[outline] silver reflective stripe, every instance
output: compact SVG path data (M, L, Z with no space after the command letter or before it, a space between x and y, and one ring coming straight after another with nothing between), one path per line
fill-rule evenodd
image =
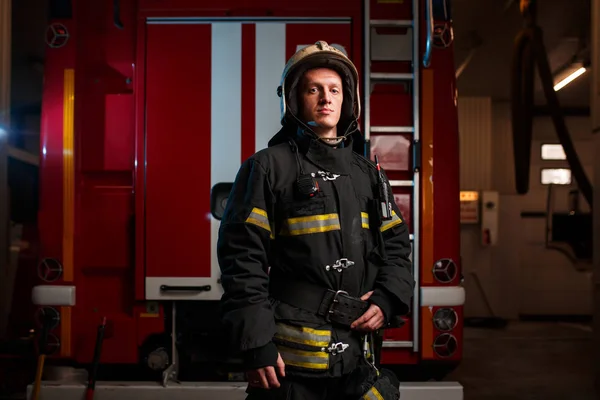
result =
M384 400L384 399L378 390L373 386L369 391L362 396L362 399L367 400Z
M294 349L285 346L277 345L278 350L285 364L288 365L300 368L315 370L327 370L329 367L329 353L318 351L309 351Z
M277 332L275 333L275 337L283 341L306 345L321 348L328 347L331 340L331 331L327 330L320 330L304 327L297 327L279 323L277 325Z
M381 227L380 226L380 231L383 232L396 226L403 222L396 213L395 211L392 211L392 219L387 221L384 221Z
M361 214L362 228L369 229L369 217L368 213L365 212L361 212Z
M282 235L293 235L291 236L317 233L321 233L336 230L340 230L340 223L338 213L333 213L331 214L327 214L292 218L285 220L282 229Z
M267 213L263 210L255 207L253 208L245 222L258 226L270 232L272 231L270 227Z

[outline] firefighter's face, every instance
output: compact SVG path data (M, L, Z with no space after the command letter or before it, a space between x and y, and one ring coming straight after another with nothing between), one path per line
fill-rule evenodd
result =
M342 80L338 73L333 70L324 68L318 68L307 71L303 78L300 93L300 97L302 108L302 119L306 123L320 136L328 136L335 137L336 133L335 129L340 118L341 111L343 100L343 95Z

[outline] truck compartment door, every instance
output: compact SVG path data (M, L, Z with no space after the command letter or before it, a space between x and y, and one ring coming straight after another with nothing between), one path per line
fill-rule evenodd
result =
M220 298L217 282L218 273L211 265L211 239L213 227L210 215L211 169L212 122L211 115L211 25L148 24L146 33L145 132L144 154L145 170L145 291L147 299L212 299Z
M145 166L144 221L145 227L145 295L146 299L219 300L222 294L219 268L215 249L223 203L222 189L230 187L242 162L255 152L267 147L268 140L280 129L280 103L276 92L286 60L299 48L322 39L338 46L351 55L351 20L285 20L259 21L234 19L230 20L208 21L204 19L182 21L155 18L147 22L145 56L145 140L137 149Z

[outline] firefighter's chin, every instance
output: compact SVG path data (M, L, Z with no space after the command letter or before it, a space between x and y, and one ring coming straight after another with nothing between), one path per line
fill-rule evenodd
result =
M335 132L336 131L332 132L336 125L332 125L325 123L320 123L316 121L310 121L306 123L321 139L325 140L329 138L333 139L336 137Z

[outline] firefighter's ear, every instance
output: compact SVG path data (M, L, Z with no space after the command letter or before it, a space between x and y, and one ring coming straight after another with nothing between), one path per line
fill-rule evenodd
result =
M282 97L282 93L283 91L282 86L278 86L277 89L277 93L278 97Z

